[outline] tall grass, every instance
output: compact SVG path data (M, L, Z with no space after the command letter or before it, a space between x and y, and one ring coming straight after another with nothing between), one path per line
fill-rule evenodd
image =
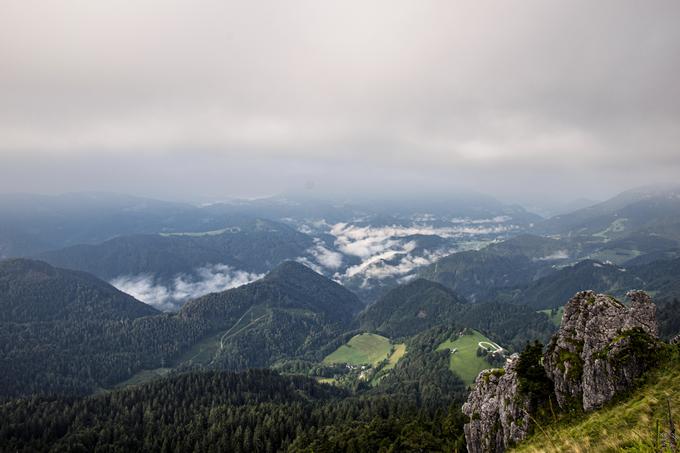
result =
M645 381L641 386L599 410L589 414L585 414L578 418L564 419L536 430L532 437L511 451L522 452L573 452L577 453L604 452L673 453L680 451L671 439L677 435L680 416L680 359L675 351L661 367L649 373Z

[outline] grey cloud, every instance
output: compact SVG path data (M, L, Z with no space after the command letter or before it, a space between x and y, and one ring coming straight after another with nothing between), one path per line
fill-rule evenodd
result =
M144 0L119 2L10 0L0 5L0 164L0 191L32 190L51 191L129 187L142 194L161 193L169 178L182 173L198 196L277 192L315 179L321 189L407 187L467 185L508 196L540 196L596 197L637 184L676 179L680 166L680 86L676 81L680 63L680 3L670 0L643 3L635 1L411 1L407 0L251 2L204 0ZM632 167L638 173L635 183L626 179Z

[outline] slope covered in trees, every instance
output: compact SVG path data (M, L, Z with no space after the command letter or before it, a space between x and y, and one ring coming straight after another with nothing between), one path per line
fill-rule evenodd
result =
M447 288L440 284L420 278L403 285L399 286L391 290L377 302L367 308L359 317L360 326L364 329L383 333L390 337L399 337L413 335L435 325L451 321L451 316L461 310L457 305L463 305L466 301Z
M0 262L0 322L42 322L72 320L84 321L95 320L133 319L138 317L159 314L157 310L143 303L86 273L66 270L53 267L43 262L24 259L8 259Z
M537 338L546 341L555 330L551 322L543 315L526 306L503 303L468 303L449 289L435 282L419 279L393 289L379 301L362 312L358 318L361 328L382 333L392 338L411 336L436 326L444 326L461 330L465 328L476 329L492 337L504 345L515 350L521 349L526 342Z
M225 264L241 270L260 273L267 272L284 261L302 256L313 243L312 238L283 224L267 220L257 219L233 222L215 232L178 234L149 234L118 237L96 245L78 245L41 254L39 258L57 266L87 271L107 281L120 276L150 274L162 280L171 279L179 274L192 274L198 268L211 264Z
M87 394L99 388L113 386L141 370L174 367L196 366L227 369L270 366L277 360L308 355L319 361L323 356L322 347L347 329L353 315L363 306L353 293L298 263L285 263L259 282L194 300L177 315L161 314L93 277L77 272L60 270L43 263L12 261L14 274L5 272L10 290L2 294L28 294L28 300L11 299L17 308L6 312L22 314L0 323L0 362L3 372L0 376L0 396L39 394ZM133 317L107 311L111 294L152 316ZM197 362L182 355L191 348L204 343L209 353L205 360ZM42 301L53 302L55 315L30 307ZM67 285L57 278L62 275L78 277L73 285ZM54 277L46 280L36 269L50 271ZM79 316L61 316L64 307L71 307L71 312ZM104 289L103 296L89 286L85 282L93 282L95 289ZM47 288L52 292L34 296L40 288ZM91 308L101 306L103 315ZM83 297L72 300L73 294Z

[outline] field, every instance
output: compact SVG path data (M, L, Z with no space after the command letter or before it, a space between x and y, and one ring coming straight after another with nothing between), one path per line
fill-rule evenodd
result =
M451 351L450 368L456 375L462 379L465 384L472 384L481 370L493 368L483 357L477 356L477 350L481 343L482 346L492 351L502 348L493 342L476 330L469 330L469 334L465 334L460 336L454 340L448 340L439 345L437 349L438 351L447 349Z
M341 346L322 361L325 363L346 363L354 365L376 365L388 357L392 348L392 344L388 338L376 334L364 333L351 338L347 344Z
M539 431L513 451L537 453L542 452L568 451L577 453L626 451L633 452L671 452L660 447L669 430L668 419L668 402L670 402L672 416L676 425L680 419L680 361L676 358L667 366L651 373L647 383L616 404L571 421L559 422L551 426L544 426L545 434Z
M394 345L394 350L389 357L388 362L381 370L388 370L392 369L401 358L405 355L406 351L406 345L402 343Z

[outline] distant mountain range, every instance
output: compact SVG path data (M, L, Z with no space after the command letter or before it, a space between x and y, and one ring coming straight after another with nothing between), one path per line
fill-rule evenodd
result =
M624 238L633 234L656 235L674 240L680 240L680 187L660 188L652 187L631 190L620 194L604 202L569 213L557 216L537 224L534 231L546 234L557 234L561 236L593 236L608 240Z
M191 275L200 267L212 264L224 264L240 270L258 273L268 272L283 261L305 256L307 249L314 245L312 238L284 224L262 219L254 219L233 223L213 232L195 233L150 234L118 237L95 245L78 245L37 255L38 259L48 262L56 266L87 271L107 280L120 276L146 274L153 275L162 281L166 281L180 274Z
M453 407L462 403L473 376L536 339L545 343L555 331L560 307L578 291L588 289L620 297L630 289L644 289L655 299L661 336L667 340L680 332L680 248L678 196L673 190L632 191L599 204L546 220L488 198L433 199L428 203L331 203L278 197L269 199L198 206L100 194L67 195L60 197L0 197L0 254L31 256L0 260L0 414L13 423L0 429L0 442L30 450L42 448L49 437L36 437L34 428L56 418L69 433L46 427L51 441L68 446L96 445L99 438L129 439L124 431L105 431L112 425L133 431L134 445L156 445L134 427L162 412L193 426L185 432L169 431L172 422L153 423L167 442L202 434L183 443L192 448L219 438L225 447L249 452L257 442L268 442L297 451L388 445L408 452L413 445L431 445L435 450L454 451L461 446L463 418ZM465 344L467 358L479 359L464 380L456 347ZM177 410L190 393L196 416ZM296 431L296 440L277 434L275 425ZM503 353L490 358L485 344L498 344ZM213 437L211 422L230 435Z

